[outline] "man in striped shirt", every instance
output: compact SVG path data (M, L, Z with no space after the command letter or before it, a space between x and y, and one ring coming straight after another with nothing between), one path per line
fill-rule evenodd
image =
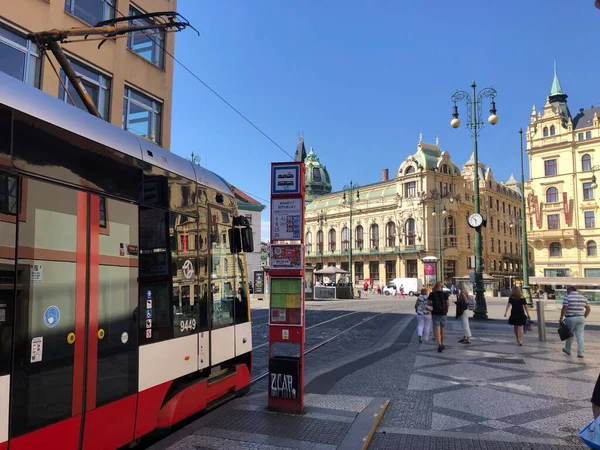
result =
M567 287L567 294L564 298L559 321L562 322L564 319L572 334L575 335L577 342L577 356L583 359L584 351L584 336L585 320L590 313L590 308L588 299L584 296L578 293L574 286ZM573 338L570 338L565 341L565 346L562 351L570 356Z

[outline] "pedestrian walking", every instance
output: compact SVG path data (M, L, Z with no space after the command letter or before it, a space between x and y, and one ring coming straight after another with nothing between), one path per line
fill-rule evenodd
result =
M565 323L569 328L571 333L575 335L577 342L577 357L584 358L584 331L586 319L590 313L591 310L588 299L584 296L578 293L575 286L571 286L567 288L567 294L563 300L559 322L562 323L564 318ZM565 340L565 346L562 351L568 355L571 355L571 348L573 339L572 337Z
M433 292L432 291L428 298L428 304L432 309L432 321L433 323L435 336L438 344L438 352L442 352L445 348L444 344L445 332L445 327L447 319L447 315L450 305L449 298L449 294L443 291L442 287L442 283L439 281L435 284Z
M514 333L519 346L523 346L524 327L528 318L530 318L525 299L520 289L516 285L512 290L511 295L508 301L505 312L504 317L506 317L509 311L511 311L508 323L514 327Z
M417 331L419 338L419 343L425 342L429 341L429 339L432 321L431 311L432 307L428 306L427 293L427 289L421 289L421 295L417 299L415 303L415 309L417 316L417 320L418 324Z
M459 283L459 284L456 302L456 318L461 320L462 325L463 329L463 336L459 343L470 344L471 342L471 332L469 322L469 302L468 293L466 287L463 282ZM454 286L452 287L456 290Z
M400 285L398 292L398 297L401 298L406 298L404 293L404 289L403 285Z

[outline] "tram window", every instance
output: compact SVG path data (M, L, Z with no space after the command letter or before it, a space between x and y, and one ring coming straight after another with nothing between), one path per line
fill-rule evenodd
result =
M10 373L12 357L13 309L14 305L15 267L15 252L16 224L0 221L0 239L5 250L0 256L0 375L5 375Z
M99 215L99 224L100 228L102 228L106 229L107 227L107 215L106 198L104 197L100 197L99 206L100 210Z
M9 165L10 159L11 147L12 125L12 114L11 110L1 105L0 106L0 165Z
M211 209L210 214L210 232L209 232L211 259L210 276L211 284L210 293L212 301L212 328L214 329L233 325L234 321L234 316L235 300L237 293L237 285L235 275L235 264L230 264L226 263L227 258L231 257L229 248L230 244L228 240L229 234L232 224L229 222L232 216L224 211L215 209Z
M244 256L239 254L235 255L234 256L237 262L236 273L236 279L237 291L234 311L235 313L235 323L238 324L249 322L250 318L248 299L248 284L246 268L244 262Z

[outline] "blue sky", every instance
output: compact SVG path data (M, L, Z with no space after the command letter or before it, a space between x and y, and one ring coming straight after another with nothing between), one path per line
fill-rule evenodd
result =
M436 139L460 166L472 153L472 139L466 127L455 131L449 126L452 104L449 98L456 89L469 90L472 79L481 87L492 86L498 90L497 105L500 124L483 128L480 141L480 159L493 168L496 179L506 180L512 172L519 176L519 127L527 127L532 105L542 107L551 87L554 60L572 112L600 102L596 79L600 64L595 51L600 14L591 0L508 0L501 2L486 0L432 1L282 0L178 0L178 9L201 33L199 38L191 29L176 34L176 57L245 115L293 156L299 132L303 131L307 148L312 147L327 167L336 191L352 180L364 185L380 180L382 167L394 173L407 155L414 153L420 132L427 143ZM178 65L175 70L171 149L184 157L193 152L201 154L201 163L263 202L269 198L269 163L290 159ZM269 210L263 211L263 222L268 223ZM262 236L268 238L269 230L263 226ZM466 120L466 110L461 106L461 117Z

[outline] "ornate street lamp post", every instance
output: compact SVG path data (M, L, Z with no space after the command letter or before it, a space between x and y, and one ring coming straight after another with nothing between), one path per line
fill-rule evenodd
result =
M527 230L525 200L525 192L524 161L523 132L522 128L519 129L520 139L521 176L521 238L522 242L521 246L522 254L523 288L526 299L529 305L533 305L529 283L529 268L528 255Z
M342 206L343 206L349 209L349 272L349 281L352 292L354 287L353 280L353 270L352 253L353 249L352 245L353 225L352 220L354 207L360 200L359 184L350 181L349 185L344 186L343 201ZM353 195L355 191L357 195Z
M324 245L325 239L323 231L323 226L327 221L327 216L325 211L321 210L317 216L317 222L321 236L322 241L319 243L317 238L317 246L319 247L319 251L321 256L321 268L324 268Z
M485 225L485 221L480 212L480 207L478 153L478 132L485 125L482 116L482 101L486 98L491 99L490 114L488 121L491 125L495 125L498 121L495 104L496 90L492 88L486 88L482 90L477 94L475 81L471 84L472 92L472 96L468 93L464 91L456 91L451 98L454 104L451 125L454 128L458 128L461 124L459 117L457 103L462 100L466 103L468 116L467 127L470 131L473 137L474 145L474 205L475 213L468 218L468 223L475 231L475 281L476 307L474 315L474 319L487 319L487 307L484 293L482 265L481 227Z

